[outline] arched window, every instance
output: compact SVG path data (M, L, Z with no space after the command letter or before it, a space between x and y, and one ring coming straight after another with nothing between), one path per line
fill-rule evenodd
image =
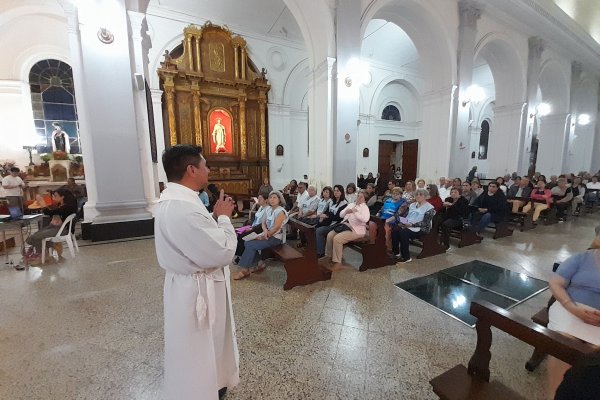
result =
M395 106L393 105L389 105L384 108L384 109L382 113L381 120L386 120L401 121L401 117L399 109Z
M59 126L68 135L70 144L70 153L80 154L80 142L72 70L70 66L62 61L51 59L47 59L38 62L31 68L29 76L34 123L39 140L36 144L40 153L47 153L52 151L52 133Z
M478 159L484 160L487 159L488 151L489 134L490 130L489 122L486 120L484 120L481 125L481 129L479 145L479 152Z

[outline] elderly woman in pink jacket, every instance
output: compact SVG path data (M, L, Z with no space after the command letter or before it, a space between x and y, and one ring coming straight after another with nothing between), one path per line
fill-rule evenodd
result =
M367 204L369 195L364 191L360 191L358 195L355 203L350 203L340 214L342 221L327 235L327 239L325 253L325 257L330 257L333 264L332 270L338 270L342 268L342 256L344 244L364 237L366 233L366 227L370 218L370 213Z

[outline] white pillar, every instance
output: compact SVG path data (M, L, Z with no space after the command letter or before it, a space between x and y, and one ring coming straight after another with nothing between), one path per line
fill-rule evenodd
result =
M519 153L516 145L519 141L519 136L523 119L526 118L526 108L524 103L516 103L509 105L494 107L494 119L489 138L488 149L488 176L499 176L512 173L516 171L522 175L527 171L518 171Z
M542 172L547 176L554 175L558 175L566 171L562 171L564 155L564 145L570 122L570 114L554 114L545 116L539 118L539 143L536 170Z
M156 141L156 147L158 159L157 168L157 180L166 184L167 178L162 163L162 154L165 149L165 137L162 107L162 95L163 91L159 89L151 89L151 93L154 115L154 121Z
M456 86L452 85L438 90L427 93L422 96L423 122L418 144L419 148L418 165L417 176L434 181L441 176L448 176L451 150L452 132L452 114L453 104L457 101L456 96Z
M269 134L269 159L270 181L273 188L281 189L287 185L291 179L296 179L300 178L299 171L294 171L293 157L298 153L306 155L306 145L303 149L296 149L292 144L292 139L290 123L291 121L291 107L286 105L269 103L268 108ZM276 156L276 147L281 144L284 149L284 156Z
M527 107L525 110L526 115L532 114L537 106L537 96L539 84L539 80L541 69L541 57L544 50L544 42L541 38L535 37L530 37L528 43L529 47L527 77ZM517 150L519 155L519 167L518 171L522 174L527 174L531 163L531 147L535 132L533 126L535 122L533 117L528 117L525 122L521 125L520 139ZM542 171L537 165L535 171ZM538 150L538 160L539 158L539 148Z
M333 98L333 66L336 59L328 57L315 67L312 73L312 81L309 90L309 178L310 183L318 186L329 185L333 183L334 138L333 119L334 121Z
M102 239L139 235L151 233L151 214L148 210L149 205L146 196L142 169L146 166L142 164L138 132L137 115L134 98L134 80L132 67L136 64L131 58L126 9L124 0L96 4L94 8L83 3L76 11L66 6L70 21L70 42L74 63L73 68L84 159L89 198L85 208L86 222L91 222L93 232L102 232ZM138 227L143 226L147 231L123 229L111 229L112 223L140 221ZM101 42L99 33L101 28L105 28L113 40L109 43ZM75 34L77 16L79 20L79 35Z
M459 28L457 62L459 88L459 101L454 103L454 112L455 118L453 122L453 130L451 146L449 174L453 177L462 177L466 176L469 170L469 159L470 155L469 148L470 139L469 134L469 104L462 105L470 100L467 95L467 89L471 86L472 82L473 65L477 31L477 22L481 15L481 7L476 3L470 0L462 0L458 2L459 18Z
M358 145L358 131L360 84L349 69L349 61L354 58L360 59L361 34L360 30L361 10L361 0L345 0L337 2L336 7L337 82L335 139L333 150L333 181L337 184L346 185L350 182L356 182ZM349 134L349 140L346 139Z
M132 11L127 11L130 29L130 43L133 56L134 85L135 89L133 93L134 97L134 104L136 112L136 119L138 142L142 168L142 173L145 197L148 204L151 208L155 204L158 199L159 194L158 179L158 171L157 164L153 162L151 152L149 119L145 88L145 81L149 79L148 70L148 52L151 46L150 39L147 33L147 27L145 19L145 14Z

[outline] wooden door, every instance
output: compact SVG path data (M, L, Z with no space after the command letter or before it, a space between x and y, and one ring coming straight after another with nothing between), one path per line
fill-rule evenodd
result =
M402 180L405 182L409 180L413 181L416 179L417 169L418 145L418 140L410 140L402 142L403 149L402 162Z
M378 169L380 176L380 181L386 181L391 178L392 174L391 167L391 156L395 149L395 143L391 141L385 140L380 140L379 143Z

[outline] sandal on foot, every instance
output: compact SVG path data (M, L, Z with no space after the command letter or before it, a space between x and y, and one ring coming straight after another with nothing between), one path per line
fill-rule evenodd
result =
M248 269L244 270L241 270L236 273L233 277L234 280L240 280L246 278L252 274L252 273L253 272Z

